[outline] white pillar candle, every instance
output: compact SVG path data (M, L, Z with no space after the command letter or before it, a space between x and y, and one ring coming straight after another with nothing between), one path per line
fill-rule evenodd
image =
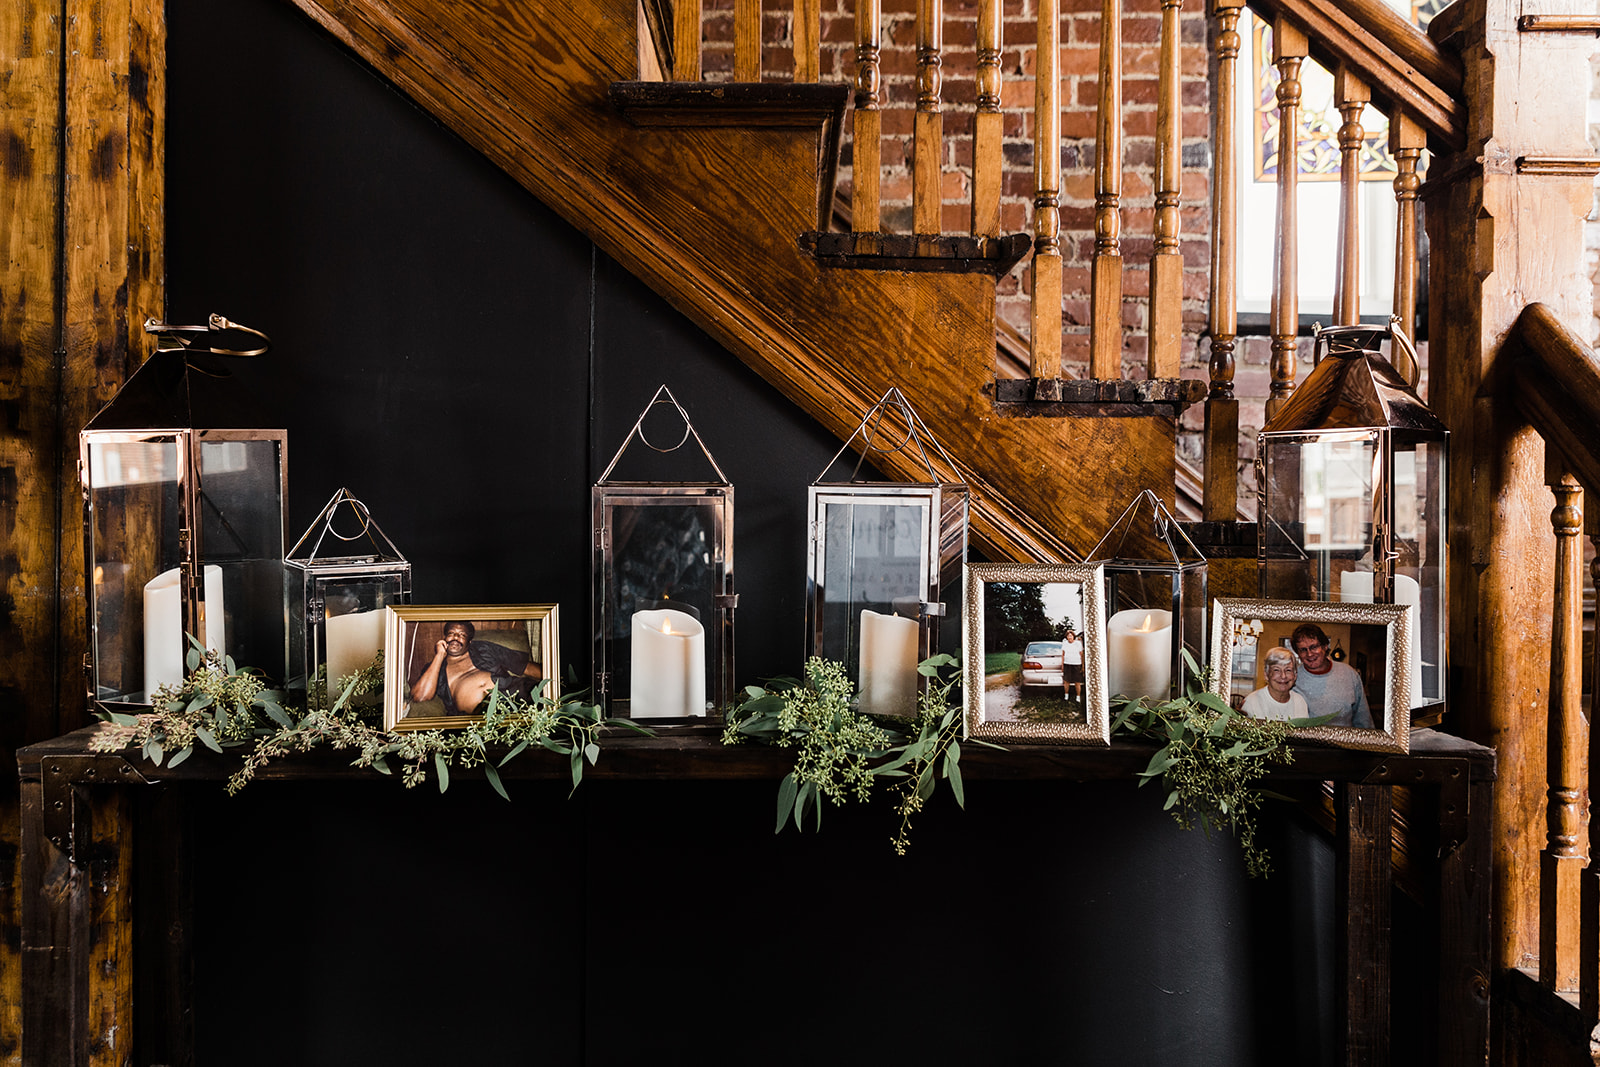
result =
M174 568L160 574L144 586L144 693L147 701L160 685L180 684L186 675L186 657L189 646L184 631L179 570ZM221 652L225 644L223 585L221 569L216 564L204 567L206 618L205 644L209 649Z
M345 679L370 665L384 646L382 609L327 616L324 627L326 674L331 697L338 696L334 689Z
M1412 650L1411 691L1411 707L1417 707L1426 702L1422 690L1422 661L1418 642L1420 613L1420 585L1415 579L1403 574L1394 575L1393 602L1408 606L1407 623L1409 643ZM1346 602L1372 603L1374 598L1374 579L1371 571L1347 571L1340 575L1340 601Z
M861 614L858 710L871 714L883 714L909 717L915 715L919 676L917 672L920 629L916 620L864 610Z
M1162 702L1169 698L1172 668L1172 637L1171 612L1167 610L1137 608L1117 612L1108 622L1107 663L1110 693L1134 698L1147 697Z
M634 718L704 716L706 712L705 657L704 627L693 616L681 611L663 608L637 611L632 617L630 716Z

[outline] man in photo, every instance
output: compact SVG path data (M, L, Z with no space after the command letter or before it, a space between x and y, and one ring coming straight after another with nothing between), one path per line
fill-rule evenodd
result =
M1070 627L1066 631L1062 641L1063 657L1063 698L1070 701L1083 699L1084 677L1084 643Z
M1241 710L1248 716L1260 719L1285 720L1307 718L1309 714L1307 700L1299 693L1294 691L1298 670L1295 655L1285 648L1272 646L1265 654L1264 665L1267 685L1254 691L1244 698Z
M542 678L542 666L529 655L489 641L474 640L477 628L469 621L451 621L446 624L444 637L438 641L432 661L411 689L411 699L418 702L437 698L443 703L445 715L473 713L494 687L524 693L525 686Z
M1334 661L1329 655L1329 639L1318 625L1307 623L1296 627L1291 636L1291 643L1301 666L1294 688L1304 699L1312 716L1332 716L1327 725L1348 726L1365 729L1373 729L1373 722L1361 677L1351 666Z

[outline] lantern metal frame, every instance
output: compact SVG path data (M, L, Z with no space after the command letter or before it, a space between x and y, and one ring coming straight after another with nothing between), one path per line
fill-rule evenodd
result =
M1151 576L1167 576L1170 584L1170 606L1163 600L1163 609L1171 611L1172 643L1169 696L1180 696L1185 690L1184 649L1189 648L1197 665L1207 664L1206 647L1209 629L1208 560L1155 493L1145 488L1131 501L1090 552L1085 563L1102 565L1105 577L1105 618L1107 622L1123 608L1122 578L1137 577L1142 584ZM1131 543L1162 549L1164 558L1152 555L1136 556L1125 554ZM1149 530L1141 529L1146 507L1149 511Z
M940 624L948 615L945 587L959 581L966 558L970 491L965 483L940 476L936 460L952 473L958 469L953 459L924 424L898 387L889 387L808 489L808 584L806 602L806 654L841 661L850 679L860 685L859 646L855 607L870 601L846 595L843 646L828 628L830 508L852 508L846 550L854 586L854 562L859 559L853 508L863 506L918 508L917 574L909 592L876 603L888 605L896 615L914 620L918 626L918 662L938 652ZM907 456L911 465L926 473L924 482L864 480L860 475L870 456ZM827 481L829 474L847 452L859 442L858 455L847 481ZM918 677L918 691L925 689L929 679Z
M372 517L366 505L344 488L339 488L284 558L285 586L286 639L288 643L288 677L291 688L305 687L328 658L327 629L329 592L341 585L376 585L387 582L393 586L392 595L381 593L367 610L380 611L388 606L411 604L411 565ZM342 508L350 512L362 524L358 533L345 534L333 526ZM343 554L320 556L325 540L331 537ZM383 648L383 630L380 619L378 647ZM330 676L324 680L330 688L339 680Z
M260 635L248 653L253 665L271 672L287 666L266 657L285 655L286 643L269 631L281 622L281 604L268 613L260 605L267 566L280 567L287 538L287 434L285 430L198 428L191 404L191 373L226 376L203 360L204 355L251 357L265 353L271 345L265 334L213 313L205 325L180 326L149 319L143 329L158 338L156 349L79 434L79 479L84 501L88 649L83 660L90 706L135 711L150 707L149 684L131 685L129 655L105 648L113 632L129 646L135 629L143 630L143 607L138 627L128 622L131 590L175 569L181 631L176 637L180 665L189 647L183 635L208 635L208 617L207 566L221 566L219 589L234 586L233 598L222 597L237 618L241 610ZM269 476L276 499L276 518L267 529L239 529L205 489L208 446L265 445L272 448L274 470ZM125 555L111 556L112 536L99 530L112 503L100 494L138 486L171 486L155 504L157 526L169 526L171 538L155 537L156 563L117 580L122 604L115 623L101 615L116 609L104 567L128 568ZM150 460L150 450L171 448L170 461L157 460L153 477L149 470L107 472L113 454L119 463L126 447L135 446ZM206 527L235 544L246 557L231 558L206 545ZM217 337L243 334L261 341L252 348L216 345ZM237 459L241 450L224 448L219 455L225 464ZM261 551L250 557L247 539L264 538ZM113 657L123 684L110 685ZM243 578L238 564L260 572ZM147 556L152 541L147 532L141 536ZM236 470L212 471L213 481ZM279 579L270 579L276 601ZM247 583L249 598L238 586Z
M706 639L706 713L679 717L649 717L652 726L701 723L719 718L735 690L734 617L739 597L734 590L734 489L695 429L686 411L664 383L647 403L591 491L592 515L591 579L594 628L594 693L612 716L632 717L631 662L623 672L618 649L623 639L615 630L641 608L621 606L616 570L621 527L633 528L634 522L619 522L619 515L633 509L640 516L670 508L690 508L707 519L707 527L695 531L710 543L704 565L709 571L706 586L698 591L698 606L686 598L635 598L636 604L690 608L704 628ZM634 441L659 454L673 454L693 440L715 477L705 481L612 480L612 475ZM657 406L670 407L683 420L683 434L676 443L662 447L645 437L644 422Z
M1256 464L1258 505L1258 587L1261 598L1336 602L1343 596L1343 582L1335 589L1335 546L1312 549L1304 523L1304 460L1291 479L1295 487L1280 494L1292 496L1302 517L1299 532L1284 525L1273 487L1284 480L1273 477L1274 455L1289 446L1302 458L1307 445L1370 444L1372 451L1363 486L1367 539L1344 548L1360 562L1371 561L1371 577L1371 603L1395 604L1399 561L1397 510L1401 482L1396 467L1397 456L1429 448L1426 497L1434 509L1414 519L1418 552L1428 552L1429 564L1417 559L1417 631L1410 640L1419 668L1413 684L1413 719L1443 704L1448 665L1447 633L1448 587L1444 572L1448 530L1444 512L1448 494L1448 430L1414 391L1419 375L1403 376L1377 349L1378 338L1387 333L1395 347L1408 355L1411 368L1420 367L1413 344L1393 316L1387 326L1359 325L1317 328L1313 348L1314 368L1283 408L1259 431ZM1305 583L1285 592L1284 575L1304 566ZM1431 687L1426 685L1424 652L1433 654ZM1427 570L1434 572L1430 584L1422 580Z

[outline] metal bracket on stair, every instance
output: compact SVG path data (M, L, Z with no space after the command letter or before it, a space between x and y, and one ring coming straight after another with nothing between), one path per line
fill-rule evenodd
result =
M123 757L113 754L89 755L50 755L41 760L42 823L47 839L67 856L74 867L82 865L74 832L80 821L77 805L82 803L79 787L145 785L151 782Z
M920 272L962 273L981 273L999 277L1008 273L1033 247L1033 237L1023 233L992 237L867 233L847 233L808 231L799 236L800 250L816 259L819 265L830 268Z
M1176 418L1187 407L1205 399L1207 384L1199 379L1084 379L1028 378L997 380L994 384L995 409L1000 415L1064 417L1073 416L1118 417L1161 416Z
M1438 787L1439 858L1447 857L1464 843L1468 832L1470 809L1470 765L1465 759L1442 759L1412 760L1402 757L1382 762L1363 779L1368 784L1399 786L1415 784L1430 784Z

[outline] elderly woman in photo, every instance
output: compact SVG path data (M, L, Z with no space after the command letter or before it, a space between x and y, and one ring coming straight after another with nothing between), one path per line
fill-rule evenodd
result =
M1266 686L1251 693L1245 698L1242 711L1248 716L1261 719L1288 720L1309 717L1308 705L1303 696L1293 690L1297 680L1298 662L1293 652L1284 647L1272 647L1265 653L1265 666Z

